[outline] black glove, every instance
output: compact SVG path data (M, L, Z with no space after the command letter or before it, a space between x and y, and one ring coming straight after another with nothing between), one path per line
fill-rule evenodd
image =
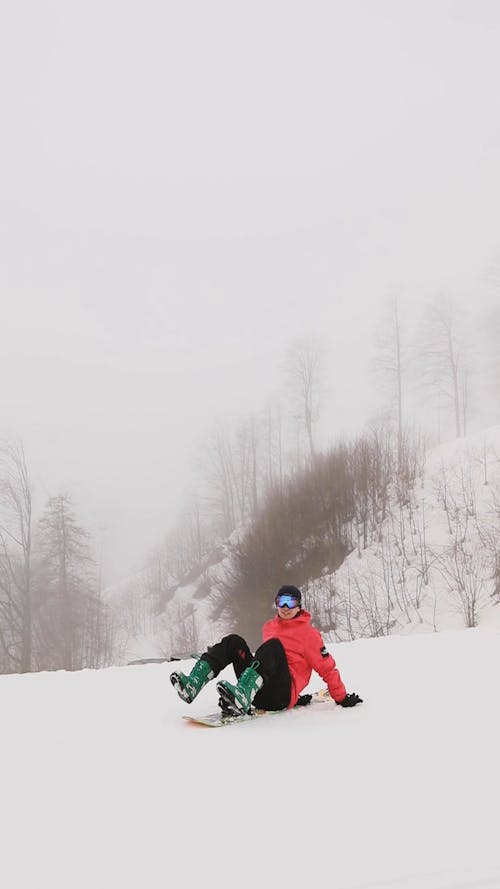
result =
M346 707L353 707L358 704L363 702L361 698L355 693L348 693L342 701L338 702L341 706Z
M299 695L299 696L295 705L296 706L306 706L310 704L312 699L312 695L310 694L306 694L302 695Z

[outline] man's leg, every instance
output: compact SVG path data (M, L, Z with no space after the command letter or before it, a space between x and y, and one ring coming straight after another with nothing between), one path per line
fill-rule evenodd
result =
M259 661L258 671L264 680L263 686L256 694L252 704L258 709L275 710L286 709L290 703L291 693L291 677L284 649L280 639L271 639L260 645L255 654L255 660Z
M276 710L286 709L290 701L291 693L291 678L285 653L281 642L275 638L264 643L258 648L253 661L243 672L235 686L223 679L217 683L218 690L227 709L234 714L249 713L252 706L263 709Z
M171 674L170 679L179 696L187 703L191 703L197 696L203 687L223 669L232 662L237 679L252 662L253 658L246 642L242 637L235 634L231 634L225 637L218 643L208 648L195 664L188 676L178 671Z
M205 653L200 656L209 664L215 677L228 665L232 664L235 672L236 678L239 679L244 670L252 664L254 658L245 640L240 636L236 634L231 634L226 636L218 643L209 647Z

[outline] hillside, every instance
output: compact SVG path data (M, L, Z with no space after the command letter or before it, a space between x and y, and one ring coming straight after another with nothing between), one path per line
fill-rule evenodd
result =
M444 444L428 452L423 476L418 478L406 502L401 504L393 497L387 517L381 522L367 547L354 550L336 572L315 578L303 587L305 602L329 639L337 641L384 635L456 629L471 625L500 626L500 425L480 433ZM231 547L238 538L236 533L222 548L222 559L210 565L188 585L179 587L151 632L130 641L127 647L127 659L154 657L201 649L227 629L223 623L214 623L212 615L218 580L231 569Z
M322 578L310 584L309 593L319 610L329 611L335 625L334 638L344 639L378 635L437 631L468 626L500 626L500 427L496 426L478 435L456 440L432 450L427 457L424 475L417 482L404 505L393 504L388 517L380 526L375 539L368 548L351 553L336 573Z
M309 596L326 624L334 624L333 638L348 639L397 633L429 632L469 626L500 626L500 425L482 433L445 444L429 452L424 473L411 491L407 502L401 505L394 502L386 519L380 526L370 547L353 551L336 572L316 580L308 588Z

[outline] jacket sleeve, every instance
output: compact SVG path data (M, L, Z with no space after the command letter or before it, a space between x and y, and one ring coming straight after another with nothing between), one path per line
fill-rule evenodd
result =
M272 629L272 621L268 621L263 625L262 630L262 641L264 642L271 638L273 634Z
M307 652L309 662L311 666L321 677L326 682L331 696L337 703L343 700L346 696L346 690L341 678L334 659L332 655L327 651L320 633L315 628L311 628L311 632Z

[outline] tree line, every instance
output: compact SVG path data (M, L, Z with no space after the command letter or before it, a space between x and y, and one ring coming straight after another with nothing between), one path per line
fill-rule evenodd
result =
M326 452L318 453L308 467L291 474L283 485L268 492L260 510L240 540L233 545L231 567L215 585L213 617L217 619L223 615L230 625L239 626L255 645L259 640L262 623L267 619L274 592L283 583L292 583L305 588L315 579L335 572L349 553L366 548L374 539L381 524L387 516L392 499L398 493L397 472L401 468L407 486L411 487L416 475L422 468L423 453L418 442L407 443L404 466L398 464L398 454L385 427L379 427L351 441L340 443Z
M33 516L31 484L21 443L4 443L1 448L0 475L0 670L54 669L104 665L113 662L128 638L156 630L159 615L167 615L168 649L194 647L198 638L191 606L169 608L178 587L195 582L199 601L212 589L212 568L223 558L230 559L230 575L220 582L213 620L232 612L235 620L257 625L262 611L258 597L268 605L270 589L287 578L305 584L338 566L351 550L365 551L386 515L391 495L401 507L411 502L413 480L421 469L426 440L435 443L429 431L429 417L436 434L466 434L474 411L478 411L478 377L483 390L500 377L495 335L500 328L500 310L493 309L480 336L464 323L457 305L441 296L431 301L411 331L398 297L391 301L373 344L372 372L378 394L364 434L324 449L319 442L316 431L327 391L326 346L322 338L306 336L292 343L282 362L284 398L275 399L257 414L239 419L234 425L216 421L198 451L196 492L164 539L154 547L115 608L100 589L88 532L79 524L70 495L62 493L48 499L41 516ZM424 393L427 434L410 431L410 419L419 429L416 392ZM476 368L472 365L472 343L483 343ZM337 617L324 617L333 626Z
M48 498L39 517L34 516L32 485L23 446L20 441L3 441L0 447L0 672L27 672L41 670L95 668L111 664L116 656L116 617L100 591L95 561L92 555L90 535L78 522L71 496L64 492Z
M382 424L351 440L339 443L327 451L318 451L307 465L290 471L279 483L269 487L262 497L259 509L243 527L184 578L182 584L195 583L197 599L183 606L174 598L175 586L158 606L158 613L164 612L166 654L195 650L207 641L200 637L196 613L200 601L210 594L210 608L205 614L205 631L210 632L216 624L238 627L253 645L258 643L262 624L268 615L275 589L287 581L307 588L315 580L336 571L349 553L366 549L376 538L381 524L390 513L394 498L403 504L407 501L416 477L422 472L425 450L422 440L405 435L403 448L398 451L389 426ZM332 629L328 619L323 628Z
M207 590L210 567L221 555L222 541L231 541L233 579L219 595L218 615L233 609L234 617L249 622L255 596L268 596L273 584L289 577L299 582L340 562L351 549L365 550L379 521L386 517L389 490L402 508L411 501L413 481L422 468L425 448L447 438L466 435L473 421L478 422L484 406L482 396L500 375L500 367L494 332L500 329L500 310L494 307L475 328L459 305L442 294L429 301L410 323L398 297L390 300L374 337L371 366L378 396L365 435L325 450L317 445L314 426L320 416L326 388L325 345L321 339L306 337L293 343L283 363L286 399L266 407L259 415L241 419L232 427L218 423L200 447L198 491L172 530L151 555L141 577L140 596L155 603L154 613L163 613L177 587L198 578ZM190 605L186 614L176 605L174 623L189 625L189 637L193 645L193 621ZM238 590L248 590L247 601L238 602ZM175 628L169 627L169 637L175 636ZM297 562L305 569L297 573Z

